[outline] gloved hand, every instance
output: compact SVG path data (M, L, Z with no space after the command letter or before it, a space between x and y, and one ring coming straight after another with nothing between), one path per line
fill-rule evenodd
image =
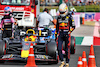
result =
M71 28L70 31L72 32L74 29L75 28Z
M5 29L1 28L2 31Z
M68 34L71 34L71 31L69 31Z
M68 34L72 34L70 33L75 29L73 28L72 27L68 33Z

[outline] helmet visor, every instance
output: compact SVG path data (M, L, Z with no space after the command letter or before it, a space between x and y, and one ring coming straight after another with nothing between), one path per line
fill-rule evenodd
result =
M64 14L66 12L60 12L60 14Z
M10 13L10 11L4 11L4 13Z
M6 15L9 15L10 13L10 11L4 11L5 16Z

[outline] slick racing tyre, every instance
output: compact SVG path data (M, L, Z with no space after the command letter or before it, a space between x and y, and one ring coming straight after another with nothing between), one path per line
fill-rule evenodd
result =
M2 34L3 34L1 30L0 31L0 40L2 40Z
M53 58L53 59L57 61L51 62L47 62L50 64L57 64L58 62L58 60L57 55L58 55L56 42L51 40L47 45L47 54Z
M0 32L0 40L2 40L2 34Z
M2 40L0 40L0 56L3 55L4 55L5 49L5 42Z
M75 37L73 36L71 36L71 40L70 47L71 45L70 51L71 49L71 54L75 54Z
M5 47L5 42L2 40L0 40L0 56L5 54L5 50L6 52ZM0 63L4 63L6 61L4 60L0 60Z

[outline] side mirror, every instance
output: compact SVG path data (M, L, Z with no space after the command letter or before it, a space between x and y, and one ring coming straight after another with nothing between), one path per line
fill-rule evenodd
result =
M38 5L38 0L35 0L35 5Z

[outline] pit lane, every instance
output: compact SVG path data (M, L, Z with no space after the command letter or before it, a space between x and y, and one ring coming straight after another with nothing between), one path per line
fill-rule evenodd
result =
M90 50L90 46L86 46L78 45L76 47L76 53L72 55L71 54L70 63L70 67L77 67L78 57L81 56L82 56L82 52L85 51L86 51L87 60L88 60L89 50ZM93 32L94 26L83 26L83 25L79 28L75 29L75 31L71 34L74 36L93 36ZM15 62L11 62L7 61L3 64L1 62L0 67L24 67L25 64L26 66L26 63ZM94 50L96 61L96 63L97 67L100 67L100 62L99 64L100 58L100 50L99 52L100 47L98 46L94 46ZM37 63L37 66L40 67L59 67L60 63L60 62L57 64L47 65L47 63ZM88 45L88 44L87 43L87 45Z

